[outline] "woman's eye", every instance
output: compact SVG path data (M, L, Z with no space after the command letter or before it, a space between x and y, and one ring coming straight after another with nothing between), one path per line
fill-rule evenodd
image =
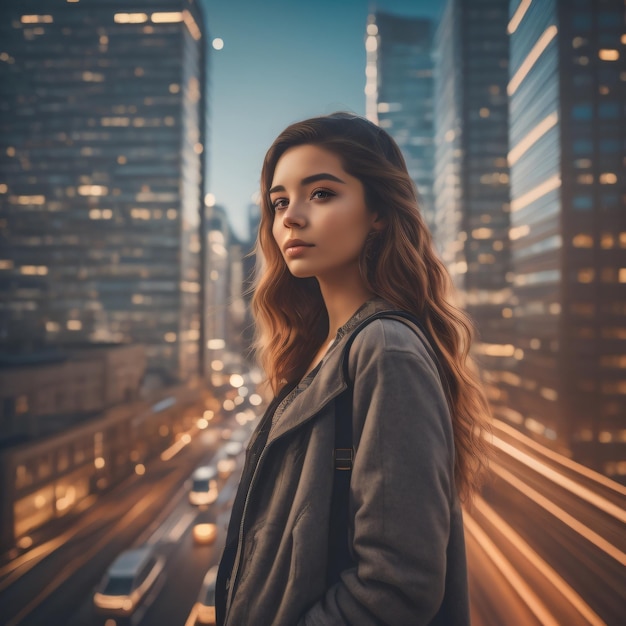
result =
M334 193L327 190L319 189L313 192L311 196L312 199L322 200L326 200L330 198L335 195Z
M272 208L276 211L287 208L288 203L286 199L284 198L278 198L272 201Z

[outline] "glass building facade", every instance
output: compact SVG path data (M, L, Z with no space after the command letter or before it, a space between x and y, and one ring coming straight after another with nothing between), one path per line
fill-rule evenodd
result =
M626 62L623 0L511 0L508 7L511 60L508 94L510 99L511 239L512 268L514 276L514 305L516 373L509 378L510 412L507 418L540 439L574 454L576 459L622 481L626 475L626 236L624 153L626 138L624 119Z
M131 4L117 0L25 0L3 3L0 12L0 345L3 351L21 351L49 345L83 342L139 342L146 346L149 370L165 379L185 380L198 372L200 320L200 226L206 146L205 86L207 49L202 16L196 0L134 0Z
M366 71L366 114L368 118L389 132L402 150L410 176L416 185L421 199L421 210L430 227L434 228L433 211L433 159L434 155L433 118L433 97L432 22L428 19L399 16L378 12L369 16L365 42L367 58Z
M512 316L511 300L512 292L509 252L509 223L508 112L506 88L508 76L507 4L501 0L448 0L435 36L435 169L434 180L436 245L458 288L462 306L474 321L478 334L474 349L482 369L489 397L494 406L506 406L508 399L500 383L514 365L514 347L511 342Z

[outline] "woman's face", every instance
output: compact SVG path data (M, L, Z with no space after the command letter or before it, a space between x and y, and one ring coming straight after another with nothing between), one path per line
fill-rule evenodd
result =
M303 145L288 149L277 162L269 193L274 213L273 236L291 273L298 278L315 277L322 281L361 281L359 269L359 257L368 233L383 226L377 221L377 215L366 208L363 185L343 169L340 159L332 152L314 145Z

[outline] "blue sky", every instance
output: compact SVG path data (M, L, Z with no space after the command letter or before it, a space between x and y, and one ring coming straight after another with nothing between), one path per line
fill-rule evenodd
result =
M374 9L400 15L438 18L446 0L380 0L375 4L366 0L204 0L210 39L221 38L224 42L223 50L211 50L209 99L211 132L209 144L209 189L227 210L233 227L240 236L246 236L246 212L252 196L258 188L261 165L265 152L279 132L292 121L345 109L364 115L365 56L364 37L368 14Z

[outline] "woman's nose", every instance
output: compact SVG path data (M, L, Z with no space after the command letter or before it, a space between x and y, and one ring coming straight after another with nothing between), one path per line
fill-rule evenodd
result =
M283 225L287 228L301 228L306 224L306 219L301 209L293 202L287 209L284 213L283 218Z

